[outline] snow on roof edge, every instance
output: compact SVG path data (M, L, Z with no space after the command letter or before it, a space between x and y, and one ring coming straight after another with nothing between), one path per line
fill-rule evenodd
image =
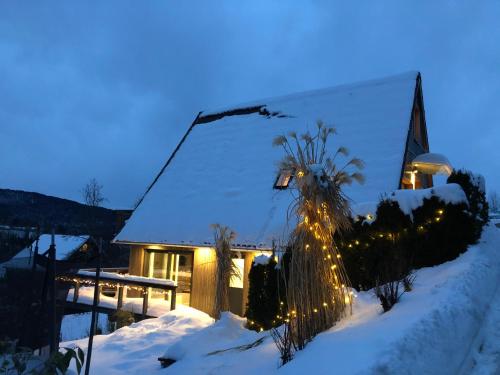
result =
M133 245L160 246L174 247L185 248L212 248L216 245L213 243L205 243L201 244L193 243L183 243L157 242L147 242L135 241L123 239L117 239L118 235L111 242L121 245L128 245L135 246ZM242 244L237 244L231 243L231 250L238 251L272 251L272 248L263 244L243 246Z
M226 112L238 109L254 107L260 106L265 107L276 102L302 97L309 97L317 95L322 95L329 93L373 85L378 85L390 82L407 79L416 79L422 74L417 69L405 72L380 78L376 78L368 80L362 80L352 83L346 83L318 89L312 89L303 91L299 91L289 94L281 95L255 100L247 101L242 103L221 107L211 110L205 110L201 111L199 116L201 119L207 116L220 114Z

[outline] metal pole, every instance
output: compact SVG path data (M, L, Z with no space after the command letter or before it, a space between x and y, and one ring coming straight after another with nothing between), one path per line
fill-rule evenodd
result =
M38 291L39 289L37 279L37 264L39 247L38 246L40 232L38 227L37 229L34 252L31 259L32 264L31 273L31 280L32 290L27 292L31 294L28 299L28 305L25 310L25 322L32 322L29 324L24 324L24 342L29 344L28 346L34 349L40 349L40 325L43 320L40 308L41 302L36 298L40 298ZM33 319L33 314L35 314L35 319ZM43 295L43 288L42 293Z
M50 294L49 315L49 338L50 352L51 354L58 350L56 328L57 327L56 314L56 287L55 283L56 261L56 257L55 238L54 231L52 231L51 244L49 250L48 256L49 278L49 284L50 282L49 290Z
M93 300L91 322L88 342L87 357L85 363L85 375L89 375L90 366L94 334L96 326L96 316L99 297L99 283L101 267L101 258L102 240L100 237L99 242L97 249L97 260L95 281L94 288L94 295Z

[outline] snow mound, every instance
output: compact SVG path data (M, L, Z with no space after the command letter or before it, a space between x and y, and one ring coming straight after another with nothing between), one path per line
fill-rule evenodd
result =
M223 312L220 319L208 328L194 333L183 338L168 348L163 357L173 359L177 361L182 360L192 361L194 358L208 355L242 345L248 344L257 340L260 336L256 332L245 329L246 319L240 317L229 312Z
M467 198L460 185L453 183L438 186L426 189L412 190L397 190L392 193L389 199L398 203L403 212L411 217L413 210L423 205L424 199L431 199L433 196L438 198L446 204L455 204L464 203L468 204Z

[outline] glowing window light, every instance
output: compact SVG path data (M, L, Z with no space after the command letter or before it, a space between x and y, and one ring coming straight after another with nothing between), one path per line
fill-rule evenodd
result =
M283 190L283 189L287 189L291 180L293 176L292 171L288 170L282 170L278 176L276 180L274 185L274 189Z

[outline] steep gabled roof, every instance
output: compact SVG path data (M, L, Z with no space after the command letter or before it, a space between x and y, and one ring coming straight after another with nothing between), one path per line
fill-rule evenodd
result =
M341 145L347 147L353 156L361 158L366 164L365 172L366 184L347 187L345 192L355 202L377 200L382 193L397 189L399 185L416 86L419 75L416 71L386 78L259 101L233 108L201 113L197 118L144 197L142 201L115 240L119 242L142 243L161 243L173 245L207 245L213 242L211 224L217 223L231 227L237 234L236 247L270 248L273 240L280 240L287 232L287 211L292 199L291 191L272 189L278 173L277 164L283 156L283 151L271 145L275 136L293 131L301 134L308 130L315 131L317 119L337 128L338 134L331 138L330 150L334 151Z

